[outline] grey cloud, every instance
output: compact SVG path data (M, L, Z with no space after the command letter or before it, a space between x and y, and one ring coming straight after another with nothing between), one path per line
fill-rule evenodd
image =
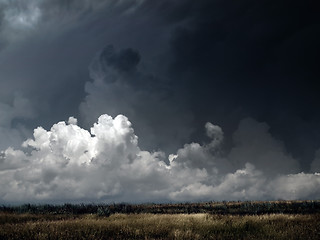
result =
M165 84L161 79L154 78L140 69L139 60L139 53L131 49L115 50L113 46L108 46L97 54L90 66L90 76L94 82L87 82L85 88L87 95L85 99L80 106L80 110L82 118L88 125L94 121L94 119L105 112L113 116L123 113L129 117L132 121L138 134L143 137L140 144L147 149L153 149L158 148L172 151L177 147L183 144L184 140L188 138L192 131L191 125L193 117L184 107L184 103L179 99L175 95ZM169 137L170 144L167 143ZM154 106L157 106L155 110Z
M190 104L189 108L198 117L195 125L199 126L204 122L212 119L223 127L226 135L230 136L241 119L249 116L269 123L273 132L285 141L286 146L294 156L301 161L304 171L308 171L308 167L313 159L313 153L318 147L316 143L319 142L319 112L315 110L318 106L319 100L319 86L316 82L319 78L318 63L319 48L315 43L320 41L319 26L320 20L313 1L291 1L283 0L275 2L265 1L246 1L238 2L232 1L189 1L191 9L179 7L175 15L187 20L188 24L182 25L174 31L171 42L172 54L170 69L176 85L189 91L185 98ZM207 109L207 102L213 103L214 107Z
M319 157L313 154L319 147L320 132L318 106L319 98L317 82L319 75L318 67L319 17L312 1L245 2L225 1L174 1L127 0L123 1L53 0L31 1L0 1L0 150L4 150L0 158L1 199L55 199L64 194L66 199L83 199L87 195L100 199L115 199L126 201L129 197L141 201L145 198L169 200L203 199L290 198L311 198L320 196L315 187L318 183ZM129 117L139 138L139 145L129 144L132 131L125 127L127 135L115 146L106 144L102 139L96 146L102 157L93 157L90 148L93 137L89 131L77 127L75 118L64 124L52 125L71 115L79 118L79 125L89 128L105 112L114 117L121 113ZM77 157L83 165L90 160L99 167L76 165L66 168ZM27 137L31 138L34 129L34 138L23 145L28 149L21 151L20 143ZM204 144L203 123L208 121L218 124L206 123L208 142ZM129 163L124 165L117 162L123 156ZM132 182L136 183L137 189L129 187ZM311 169L312 174L298 172ZM148 196L143 195L143 189L148 189ZM242 119L248 116L258 120ZM103 48L112 43L115 47ZM49 147L42 145L42 141L48 143ZM25 192L20 190L20 186L25 186ZM72 142L65 133L73 137Z
M130 121L124 115L119 115L114 118L105 114L99 117L98 121L92 126L90 132L77 126L74 118L69 119L69 123L61 122L53 125L49 131L39 127L34 130L34 137L22 143L26 150L22 151L9 148L1 153L0 164L0 201L29 202L53 201L57 202L70 201L124 201L129 199L133 202L162 201L234 200L263 199L307 199L318 198L320 194L318 187L320 180L319 174L294 173L287 175L278 171L276 175L269 172L255 167L255 159L251 159L239 168L222 169L226 164L222 164L220 160L230 161L209 150L214 147L218 149L218 145L207 144L201 145L197 143L186 144L183 149L179 149L176 154L170 155L169 163L165 163L165 153L160 151L152 152L141 150L138 143L138 138L135 134ZM222 131L218 126L207 123L206 127L210 130L214 129L218 130L215 136L221 135ZM252 136L248 129L248 135ZM217 140L214 136L212 141Z
M107 45L103 50L100 55L100 59L104 71L108 71L108 67L103 66L106 65L110 67L110 66L115 68L120 71L129 72L136 70L136 68L140 60L140 57L138 52L131 49L124 49L117 53L112 45Z
M271 194L272 198L283 199L318 199L320 195L319 187L320 181L319 174L311 174L299 173L297 174L292 174L284 176L280 176L269 183L268 189Z
M20 124L14 125L15 121L19 121L19 119L33 119L37 116L30 101L19 94L15 94L13 99L11 103L4 104L0 102L0 132L1 136L0 141L0 150L3 150L9 147L19 147L23 139L28 135L28 131L24 125Z
M158 114L172 115L176 112L186 119L190 119L190 114L181 109L181 102L171 110L166 111L164 106L171 105L171 99L165 100L166 96L172 94L165 91L161 80L153 74L153 70L143 74L136 70L137 64L146 69L153 69L158 63L150 59L155 59L164 48L158 48L170 34L163 20L155 13L156 9L152 7L145 7L144 1L127 1L27 1L6 2L2 4L3 12L7 12L7 18L10 16L18 21L19 14L26 15L34 8L40 11L39 19L30 27L15 28L10 22L4 19L0 35L0 41L7 42L0 54L0 102L6 104L11 101L14 92L20 92L31 104L37 116L33 121L23 118L16 120L16 125L24 125L29 132L38 125L49 127L54 123L71 115L78 116L82 115L78 108L86 96L85 83L91 80L88 75L88 67L94 54L102 49L106 43L117 43L117 47L123 50L113 52L102 71L111 71L110 63L114 64L115 78L119 80L119 76L134 88L139 88L130 96L131 92L119 89L122 102L131 102L124 112L137 122L144 118L132 113L136 105L140 106L139 111L151 115L144 128L138 127L138 131L143 135L150 135L152 139L157 137L150 131L154 114L148 113L147 108L152 106L142 99L149 96L141 88L148 88L153 103L161 98L162 111ZM96 109L97 114L86 121L87 117L79 118L79 123L88 126L106 110ZM180 142L190 134L188 121L183 130L173 131L178 137ZM122 112L123 108L118 109L115 103L109 113L115 115ZM146 16L153 16L154 21L145 21ZM128 28L132 30L130 37L126 36ZM144 62L139 61L140 55L144 57ZM150 144L151 149L159 147ZM105 104L101 100L101 105ZM127 73L128 77L124 77Z
M320 170L320 149L318 149L315 153L315 157L312 163L311 164L311 172L318 172L319 174Z
M221 150L221 146L223 141L223 133L222 129L218 126L209 122L205 124L205 126L207 135L211 138L211 142L207 144L200 145L199 143L195 143L185 144L184 147L178 150L176 155L174 161L182 164L188 167L193 168L205 169L209 174L211 176L215 178L233 170L232 165L223 155Z
M258 169L265 172L270 175L282 173L282 174L295 173L299 172L300 168L298 161L293 158L289 153L287 153L283 143L277 139L273 138L269 132L269 126L265 123L260 123L252 119L248 118L241 121L237 130L234 134L233 138L235 145L230 152L229 155L230 160L235 163L237 167L243 166L244 163L249 162L253 164Z

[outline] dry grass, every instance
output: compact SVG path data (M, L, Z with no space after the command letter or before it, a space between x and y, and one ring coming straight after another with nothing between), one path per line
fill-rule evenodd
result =
M320 239L320 215L316 214L310 215L288 215L282 214L242 216L228 215L192 214L176 214L172 215L166 214L134 214L130 215L120 214L114 214L107 218L99 217L96 215L58 215L4 214L0 214L0 239L112 239Z

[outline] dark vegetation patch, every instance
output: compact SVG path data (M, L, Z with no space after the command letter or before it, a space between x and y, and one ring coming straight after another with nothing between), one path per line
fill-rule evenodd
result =
M32 204L26 204L18 206L12 206L4 205L0 206L0 212L21 214L25 213L38 214L53 214L57 215L70 214L76 215L80 214L97 214L100 216L108 216L115 213L132 214L150 213L153 214L182 214L203 213L214 214L249 215L272 214L278 213L289 214L311 214L320 213L320 200L313 200L309 201L249 201L243 202L239 201L209 202L196 203L154 204L127 204L123 203L115 204L68 204L58 205L44 204L40 205Z

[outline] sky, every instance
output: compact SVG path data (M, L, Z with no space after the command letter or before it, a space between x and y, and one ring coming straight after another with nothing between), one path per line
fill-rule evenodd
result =
M184 0L0 0L0 203L131 202L178 202L239 200L320 199L320 194L320 74L319 67L320 17L316 1L262 0L204 0L200 1Z

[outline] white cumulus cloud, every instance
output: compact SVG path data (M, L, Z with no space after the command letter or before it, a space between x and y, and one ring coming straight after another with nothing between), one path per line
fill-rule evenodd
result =
M291 199L320 198L319 186L320 180L319 174L294 173L283 174L283 164L291 166L293 160L289 157L280 143L269 134L266 126L251 119L240 123L239 128L235 134L235 145L231 152L226 154L220 151L224 133L220 127L209 123L205 125L210 142L205 144L194 143L186 144L174 154L169 155L169 162L165 153L161 151L151 152L140 149L137 137L130 121L124 115L119 115L114 118L106 114L100 116L89 131L77 126L77 120L71 116L67 122L59 122L53 125L49 131L39 127L34 130L33 138L27 140L23 143L24 151L8 148L0 153L0 202L32 202L49 201L53 202L116 201L136 202L159 201L237 200L264 199ZM284 161L278 170L272 165L275 173L270 173L270 169L263 169L259 159L267 152L273 152L272 156L278 161ZM262 146L254 154L250 154L250 146L261 140ZM244 158L248 161L239 166ZM248 135L243 134L245 128Z

